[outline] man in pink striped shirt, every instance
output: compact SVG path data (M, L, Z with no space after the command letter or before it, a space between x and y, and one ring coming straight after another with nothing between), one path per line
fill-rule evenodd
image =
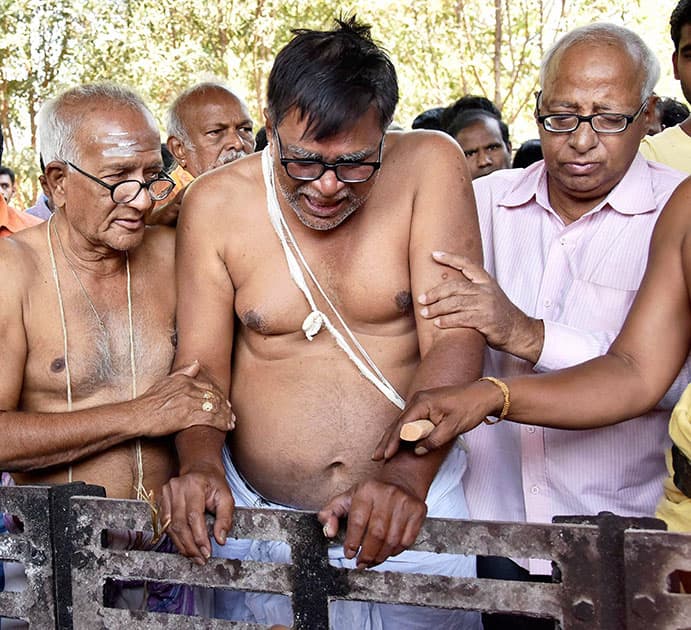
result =
M441 327L474 327L484 334L489 346L484 373L501 377L563 368L605 353L620 329L643 276L651 233L662 208L684 174L647 161L636 151L655 107L649 100L659 76L659 65L652 52L634 32L611 24L594 24L569 32L547 53L542 65L535 114L545 159L523 170L502 170L474 181L487 272L458 255L435 253L437 261L463 271L468 280L444 283L420 297L424 315ZM689 379L688 364L658 408L639 418L599 430L569 431L506 423L490 426L482 424L465 435L470 451L464 485L472 518L549 523L554 515L596 514L605 509L621 515L653 516L666 473L664 459L669 411ZM524 578L526 572L506 559L479 559L478 576ZM529 620L488 618L485 628L545 627ZM535 573L549 573L549 564L541 561L519 562Z

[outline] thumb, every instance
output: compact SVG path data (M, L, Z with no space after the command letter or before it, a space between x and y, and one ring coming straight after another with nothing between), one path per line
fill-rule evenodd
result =
M339 519L347 516L350 508L352 498L350 492L345 492L331 499L328 504L318 512L317 517L319 521L323 526L324 535L329 538L333 538L338 534L339 526Z
M198 360L196 360L190 364L181 367L171 372L171 376L174 376L180 374L188 376L192 378L196 377L200 370L200 365Z

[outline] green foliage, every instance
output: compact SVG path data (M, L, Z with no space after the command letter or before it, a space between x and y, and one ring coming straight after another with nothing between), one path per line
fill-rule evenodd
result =
M166 106L182 88L209 77L224 79L245 97L258 127L262 124L266 80L275 54L291 37L292 28L329 28L339 13L353 14L372 25L374 37L390 52L399 73L401 98L395 121L406 128L422 110L450 103L465 93L483 94L498 103L517 141L536 135L530 113L540 59L557 35L572 27L595 20L619 21L639 30L662 57L663 68L668 71L667 15L651 15L640 0L431 0L407 4L391 0L353 0L339 9L322 0L185 0L112 0L106 3L94 0L0 0L0 124L6 136L6 161L18 171L25 206L33 202L37 169L35 115L42 101L64 87L83 82L109 80L133 86L145 97L163 127Z

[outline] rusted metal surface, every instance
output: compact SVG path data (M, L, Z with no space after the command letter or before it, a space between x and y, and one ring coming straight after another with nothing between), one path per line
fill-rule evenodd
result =
M603 539L613 533L597 523L547 525L428 519L413 549L441 553L497 555L551 559L555 567L555 583L531 583L338 569L328 566L326 543L314 513L237 509L233 533L236 537L287 541L292 547L293 565L282 565L214 559L205 567L198 567L183 558L145 552L118 552L102 548L100 532L105 528L148 529L148 509L136 502L77 498L73 500L82 549L75 556L73 574L75 605L75 627L115 627L135 618L131 612L102 609L97 585L109 578L166 580L209 587L270 593L283 593L292 596L296 629L320 630L328 628L328 602L333 599L395 603L521 614L555 619L566 629L612 628L612 593L602 586L610 581L609 570L601 561L603 553L617 554ZM148 627L162 627L160 616L137 614L136 619ZM236 627L218 620L216 627ZM623 601L622 589L618 598Z
M676 571L691 572L691 536L676 533L651 531L626 531L624 541L624 557L626 581L625 588L627 630L668 630L680 628L691 629L691 594L670 593L671 574Z
M212 559L202 568L177 555L143 551L120 551L103 547L103 530L120 529L148 532L151 528L151 514L146 503L90 497L72 497L70 513L65 508L66 499L80 488L63 487L52 494L50 488L23 487L0 489L0 506L22 518L27 525L23 534L0 537L0 557L26 563L30 586L23 594L0 593L0 614L29 620L34 628L87 629L229 628L252 629L265 627L242 622L108 608L104 603L104 585L110 581L150 581L194 585L205 588L284 594L292 599L295 630L327 630L329 602L335 599L407 604L516 614L555 619L563 630L593 630L691 628L691 596L668 592L669 574L676 570L691 571L691 536L653 530L660 524L653 519L626 519L606 514L595 517L575 517L578 523L532 524L427 519L414 549L438 553L475 554L552 560L553 583L524 582L349 570L328 566L327 542L314 513L285 511L237 509L232 533L233 537L283 541L291 545L292 564ZM71 571L71 594L59 576L59 564Z
M1 487L0 492L0 511L17 516L23 522L23 531L0 536L0 560L20 562L24 565L27 581L26 588L20 592L0 592L0 615L26 621L36 628L51 628L55 627L53 584L53 556L49 514L50 510L50 487L19 488L15 487Z

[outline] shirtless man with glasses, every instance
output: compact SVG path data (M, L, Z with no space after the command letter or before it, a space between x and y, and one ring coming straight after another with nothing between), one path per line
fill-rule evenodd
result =
M370 40L369 29L352 22L342 23L332 32L301 31L279 54L269 80L266 128L269 145L262 153L222 167L189 186L178 226L179 346L175 365L184 365L193 355L230 398L239 421L231 435L207 428L186 430L176 437L182 473L165 487L161 518L172 518L170 531L181 552L203 564L213 551L203 518L205 509L216 513L213 553L226 557L288 561L286 545L249 541L228 539L234 505L315 510L328 538L336 536L340 518L348 518L345 547L334 545L329 554L335 565L367 568L382 563L383 568L459 576L473 574L473 558L403 551L413 543L425 516L463 517L467 514L460 479L465 466L465 453L455 446L424 460L406 452L385 465L370 459L383 428L397 416L406 396L433 383L465 383L479 376L483 344L478 333L466 330L438 331L413 308L413 297L455 271L437 268L430 253L444 247L458 247L479 264L480 242L468 170L459 146L450 138L431 132L387 133L398 98L396 75L389 58ZM352 602L333 603L333 628L420 627L420 617L431 627L477 628L480 615L458 611L430 610ZM293 625L290 609L269 596L217 597L217 614L256 623Z

